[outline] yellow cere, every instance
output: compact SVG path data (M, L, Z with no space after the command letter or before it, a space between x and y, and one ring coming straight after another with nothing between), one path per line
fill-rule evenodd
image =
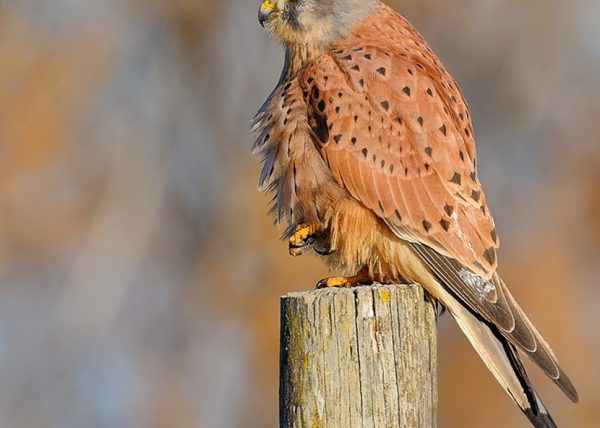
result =
M269 0L265 0L261 5L261 11L271 11L275 9L276 5L277 4L273 1Z

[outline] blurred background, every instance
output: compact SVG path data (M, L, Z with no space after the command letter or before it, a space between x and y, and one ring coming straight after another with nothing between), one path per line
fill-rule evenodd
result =
M276 82L282 61L283 50L264 33L256 21L257 0L0 0L0 427L143 427L260 428L277 426L278 338L279 296L289 291L307 289L327 273L321 262L310 257L292 259L267 213L268 197L257 193L258 159L250 155L249 120ZM565 427L600 427L600 333L600 14L600 3L594 0L451 0L398 0L390 3L416 24L458 80L469 100L478 139L481 177L502 238L500 272L551 345L580 390L582 404L574 407L535 369L531 373L555 419ZM528 423L486 370L447 314L439 322L440 427L526 427Z

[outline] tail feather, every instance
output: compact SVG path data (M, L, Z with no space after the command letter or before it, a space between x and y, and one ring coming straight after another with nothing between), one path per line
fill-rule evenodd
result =
M522 387L530 403L530 407L522 408L523 411L535 427L540 428L557 428L556 424L545 407L541 399L537 393L533 388L525 369L518 356L516 348L511 344L492 327L490 329L499 342L501 342L505 350L507 358L509 359L514 370L515 375L519 378Z
M540 367L565 394L569 399L575 403L579 403L579 397L576 389L558 362L556 357L548 344L541 335L519 306L498 274L494 274L492 280L496 286L502 289L508 303L515 318L519 321L516 325L522 329L526 329L534 337L536 346L533 350L528 350L521 345L517 337L516 330L504 336L530 359Z
M556 428L557 426L538 395L533 388L524 368L518 357L515 347L510 343L498 332L496 327L479 319L457 302L457 304L448 307L461 329L465 334L490 371L536 428Z

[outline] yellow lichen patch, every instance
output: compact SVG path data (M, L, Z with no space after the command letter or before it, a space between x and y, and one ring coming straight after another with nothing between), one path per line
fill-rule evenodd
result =
M389 290L385 289L379 291L379 297L382 302L386 303L390 301L391 299L391 295Z
M317 409L313 407L312 412L312 428L323 428L324 424L321 418Z
M304 353L302 359L302 369L303 371L307 371L309 367L309 361L310 357L308 353Z
M350 331L350 327L348 322L347 319L343 319L339 326L342 332L347 333Z
M287 320L291 332L294 332L289 337L289 349L291 350L287 357L289 361L300 361L301 363L300 368L303 373L307 373L309 370L312 357L310 353L303 351L304 345L308 340L307 335L310 330L310 326L308 320L297 313L293 313L296 315L290 316L288 313ZM309 392L304 389L305 385L303 383L297 390L295 395L298 405L304 405L307 401L307 393Z

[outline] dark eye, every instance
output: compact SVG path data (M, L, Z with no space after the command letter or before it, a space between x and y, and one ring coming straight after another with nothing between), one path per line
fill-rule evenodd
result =
M282 15L283 19L284 19L294 26L298 26L298 20L297 15L300 4L300 0L287 0L284 7Z

